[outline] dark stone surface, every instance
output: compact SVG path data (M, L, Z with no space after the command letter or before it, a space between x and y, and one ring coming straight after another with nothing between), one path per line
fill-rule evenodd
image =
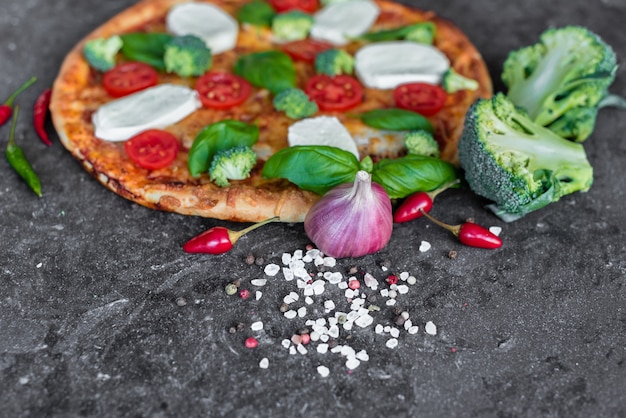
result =
M270 279L259 301L225 295L224 285L238 277L245 288L254 290L249 280L263 276L263 267L242 261L250 253L280 265L281 254L304 248L308 241L301 225L271 225L242 239L231 253L218 257L184 255L180 247L188 238L214 225L239 226L221 222L152 211L126 201L103 188L76 163L53 135L54 145L48 149L37 140L25 112L18 125L17 138L42 178L44 198L35 198L4 161L0 165L0 416L433 416L626 416L626 250L624 246L624 181L626 113L607 108L600 113L596 131L585 145L597 175L589 193L572 195L513 224L504 225L482 208L486 202L466 191L448 192L439 198L436 214L453 223L472 216L481 224L503 226L504 247L496 252L460 247L449 234L422 221L397 226L390 243L382 252L356 260L341 260L333 270L346 273L353 264L383 280L382 264L394 272L409 271L418 282L397 299L420 329L416 336L401 331L397 349L385 348L387 336L375 334L373 326L342 331L339 343L367 350L370 359L350 373L339 353L318 354L312 342L306 355L291 355L280 343L304 326L305 319L286 320L279 310L282 298L296 287L278 276ZM414 2L455 21L481 49L499 90L500 67L509 50L534 42L541 31L551 25L582 24L598 33L615 48L621 65L612 92L626 95L626 34L626 0L465 1ZM87 1L3 0L0 15L0 67L2 96L33 73L41 82L18 99L25 109L30 107L38 90L52 83L65 53L91 29L134 2L129 0ZM331 299L347 310L342 291L331 285L309 308L308 319L324 316L322 301ZM392 326L395 314L378 293L375 323ZM243 340L255 334L261 343L255 351L244 348ZM436 337L424 333L424 323L431 320L439 327ZM433 248L424 254L416 250L421 240L429 241ZM264 331L250 331L251 322L263 320ZM315 369L322 363L331 370L325 379ZM243 322L245 330L231 334L228 328ZM269 369L260 369L259 360L269 358ZM455 260L447 258L449 249L459 252Z

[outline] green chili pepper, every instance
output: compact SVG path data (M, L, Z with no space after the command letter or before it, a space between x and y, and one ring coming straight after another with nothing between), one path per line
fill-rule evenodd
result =
M5 151L5 155L7 160L11 166L37 195L42 197L40 180L27 159L21 147L18 146L15 142L15 129L17 118L19 111L19 107L15 106L9 138Z

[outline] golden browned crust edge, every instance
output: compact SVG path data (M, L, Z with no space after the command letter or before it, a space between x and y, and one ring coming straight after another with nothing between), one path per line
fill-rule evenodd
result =
M160 16L173 5L188 0L143 0L115 16L80 41L67 55L54 82L50 108L53 123L63 144L89 173L109 189L121 196L149 208L191 215L236 221L258 221L279 215L283 222L301 222L312 204L319 199L318 195L302 190L285 181L276 181L268 187L260 187L244 182L225 188L219 188L209 183L186 184L161 182L139 186L122 178L111 177L106 169L99 167L97 163L86 158L78 145L83 140L93 139L92 126L83 120L84 107L80 101L69 100L88 85L91 70L82 55L82 48L88 39L108 36L130 30ZM492 90L491 81L486 66L479 53L466 36L450 21L434 16L441 42L454 42L459 53L451 57L453 67L462 73L479 81L481 88L474 92L461 92L465 110L477 97L490 97ZM457 144L463 128L462 123L457 123L452 129L441 127L451 139L442 150L442 158L453 162L457 160ZM405 6L384 0L377 0L382 8L402 10ZM465 114L449 116L462 119Z

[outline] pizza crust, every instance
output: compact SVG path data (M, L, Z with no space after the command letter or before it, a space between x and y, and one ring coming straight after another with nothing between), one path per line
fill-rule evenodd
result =
M187 0L143 0L122 12L98 28L77 44L66 56L54 85L50 108L54 125L63 144L88 172L109 189L122 197L150 208L183 214L235 221L257 222L278 215L283 222L301 222L312 204L320 198L317 194L301 190L284 179L261 179L262 161L253 171L250 179L234 182L229 187L221 188L211 183L206 175L196 179L190 177L186 168L187 152L181 152L172 165L160 170L148 171L138 167L125 155L122 144L103 141L94 137L91 116L98 106L110 99L99 85L99 74L90 68L82 54L84 43L90 39L134 31L151 24L160 25L169 9L174 5ZM449 21L435 16L430 12L424 12L384 0L379 0L379 4L387 19L432 20L437 24L436 45L450 58L453 68L460 73L477 80L481 86L476 92L462 91L454 94L454 105L445 107L441 115L432 121L441 144L442 159L457 163L457 143L462 130L465 111L477 97L490 97L492 90L491 81L485 64L477 50L460 30ZM208 109L202 110L171 127L184 144L189 145L197 131L220 115ZM260 92L256 106L263 108L268 128L284 133L288 123L283 115L272 114L270 98ZM397 151L387 149L388 144L373 141L366 150L382 156ZM211 2L233 13L244 0ZM271 149L286 146L286 138L272 138ZM236 60L236 54L224 53L224 65L228 67L228 60ZM259 155L266 151L261 144ZM242 44L247 42L244 36L240 36ZM172 82L179 82L169 75Z

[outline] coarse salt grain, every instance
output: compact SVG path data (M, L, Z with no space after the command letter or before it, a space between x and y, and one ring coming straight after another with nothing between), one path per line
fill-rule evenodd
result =
M401 294L407 294L409 290L408 286L406 285L401 285L397 286L397 292Z
M290 304L295 302L299 299L299 295L298 294L294 292L291 292L283 298L283 302L287 304Z
M349 331L353 328L353 322L347 322L343 324L343 326L344 330Z
M324 259L320 256L318 254L318 256L314 258L314 264L315 266L319 266L324 264Z
M303 344L299 344L298 346L297 344L297 350L300 354L304 355L308 353L308 350L306 348Z
M257 331L262 330L264 326L262 321L258 321L251 324L251 329L255 331Z
M284 316L289 319L294 319L299 314L295 311L293 310L289 310L284 313Z
M291 345L289 348L289 351L290 355L294 355L297 354L297 350L295 346Z
M367 352L365 350L361 350L355 355L357 359L361 360L362 361L367 361L369 360L369 356Z
M293 257L295 259L301 259L303 256L303 251L301 250L296 250L295 252L294 250Z
M359 360L355 357L352 357L348 358L345 364L348 369L353 370L357 368L360 364L360 360Z
M343 281L339 283L338 282L337 286L339 289L344 290L348 288L348 283L344 281Z
M336 306L333 300L327 300L324 302L324 306L326 313L328 313L333 310L334 310Z
M288 349L291 345L291 341L288 339L283 339L281 343L284 348Z
M253 279L252 281L251 279L251 284L258 287L261 287L266 285L267 281L266 279Z
M400 333L398 329L394 327L392 328L391 328L389 332L392 337L394 338L398 338Z
M263 369L267 369L269 366L269 360L266 358L264 358L260 361L259 366L259 367Z
M384 328L383 325L379 324L378 323L375 327L375 333L380 334L382 334L384 332Z
M283 268L282 271L283 271L283 275L286 281L290 281L294 279L294 274L292 270L288 268Z
M413 285L416 284L417 280L414 276L411 276L407 278L407 282L409 285Z
M310 305L314 303L314 300L310 297L306 297L305 299L305 303L308 305Z
M365 285L373 290L377 290L378 286L378 281L369 273L364 274L364 279Z
M310 277L307 270L303 267L295 267L297 268L293 269L294 276L301 278L305 280L311 279L310 278Z
M499 236L502 231L502 228L498 226L491 226L490 228L489 226L489 231L493 234L497 236Z
M262 296L262 292L258 291L257 292L256 290L255 295L256 300L260 300Z
M265 266L264 271L265 274L269 276L274 276L280 271L280 267L277 265L272 263Z
M397 347L398 343L398 341L396 338L392 338L388 340L387 340L385 344L387 348L393 349Z
M302 307L298 309L297 313L300 318L302 318L306 316L307 312L307 308L306 307Z
M399 276L399 277L402 281L406 281L408 279L409 275L409 273L405 271L406 272L401 272Z
M416 334L418 333L419 327L417 326L412 326L408 329L408 333L411 334Z
M394 299L389 299L386 301L386 305L389 306L394 306L396 304L396 300Z
M354 290L349 288L347 288L344 293L344 295L345 297L350 299L354 297Z
M323 354L327 353L329 345L325 343L320 343L322 344L318 344L316 349L318 353Z
M412 326L412 321L410 319L406 319L404 325L404 329L408 331Z
M312 341L316 342L320 340L320 334L318 332L314 331L309 334L310 336L311 341Z
M436 335L437 333L437 328L435 324L431 321L428 321L425 326L425 332L430 335Z
M290 264L292 258L291 254L287 253L283 253L282 256L282 263L285 265L289 265L289 262Z
M336 263L336 259L332 257L326 257L322 260L324 260L324 266L327 267L335 267Z
M318 366L317 369L318 373L323 377L328 377L330 373L330 371L327 367L323 366Z
M420 252L426 252L430 250L431 248L431 244L427 241L421 241L419 249Z
M359 317L355 322L356 325L362 328L364 328L372 324L374 320L374 319L371 315L367 314Z
M334 325L335 326L331 326L328 331L328 335L332 338L338 338L339 334L339 330L338 326Z

